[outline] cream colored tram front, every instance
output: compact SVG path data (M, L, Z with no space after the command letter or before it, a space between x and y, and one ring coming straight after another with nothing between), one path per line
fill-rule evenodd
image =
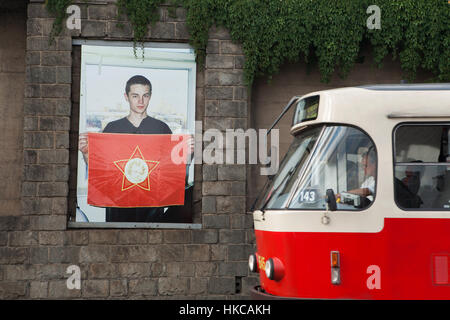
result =
M450 125L450 84L427 84L423 85L381 85L336 89L311 93L293 101L294 117L292 130L294 140L280 166L278 173L270 179L260 195L254 211L254 222L258 253L250 257L250 268L260 273L261 286L258 293L287 297L314 298L450 298L450 287L437 286L446 282L445 263L450 264L450 173L450 165L445 165L450 159L449 129ZM367 282L371 268L383 274L383 287L373 289ZM417 262L416 271L406 266L412 260ZM447 182L449 186L449 193L441 186ZM369 170L368 162L373 163L375 169ZM418 277L419 281L411 282L411 277ZM364 190L364 196L358 195L359 190Z

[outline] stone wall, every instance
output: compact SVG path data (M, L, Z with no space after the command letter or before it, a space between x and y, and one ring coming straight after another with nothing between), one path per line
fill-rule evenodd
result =
M10 271L28 258L29 249L24 247L17 247L17 233L28 228L30 220L22 215L21 196L23 129L24 124L23 113L23 97L25 77L26 16L26 5L24 1L1 1L0 6L0 134L0 179L2 183L0 187L0 298L9 297L24 296L26 291L25 284L15 280L16 274Z
M11 188L0 187L0 299L57 299L78 298L87 299L246 298L251 287L258 283L257 277L248 273L247 258L255 249L252 216L245 211L252 203L265 178L259 175L257 166L235 165L195 165L194 222L202 225L201 229L76 229L68 227L68 222L73 216L75 205L80 77L80 49L72 44L73 39L132 41L132 28L126 20L122 21L124 28L117 28L117 9L113 0L73 1L81 7L82 29L70 31L66 29L49 44L49 37L54 19L46 11L43 0L31 0L27 9L15 0L0 3L9 3L16 11L0 21L1 34L2 43L9 44L0 48L0 121L3 131L0 140L3 149L11 148L11 160L2 152L0 160L8 164L0 168L0 179L10 182ZM203 131L213 128L223 131L227 129L268 128L292 96L329 88L374 83L399 83L402 77L399 64L386 61L386 67L380 70L373 68L369 56L362 65L356 65L346 80L335 78L328 84L322 84L317 70L310 70L302 63L284 66L269 84L265 79L256 79L250 98L242 79L244 58L241 46L232 42L226 29L212 27L210 32L204 69L197 67L196 90L196 120L202 122ZM148 30L147 41L187 43L189 39L184 9L177 9L177 17L170 17L166 5L159 7L160 21ZM68 290L66 283L69 274L65 271L72 265L80 266L81 273L81 290ZM280 124L280 158L290 143L289 129L291 116L287 114ZM426 80L428 75L420 75L417 81ZM13 104L5 104L12 95Z
M72 43L73 39L119 40L129 41L133 38L130 26L125 20L123 30L116 26L117 9L113 1L76 1L81 9L82 31L64 29L52 44L48 42L53 21L40 0L35 0L28 4L26 47L26 71L24 92L22 210L17 217L3 216L0 225L2 231L0 239L0 298L25 298L38 299L83 298L146 299L175 297L190 298L244 298L248 296L248 289L257 283L257 277L248 275L247 255L255 250L251 215L246 214L246 166L220 165L196 166L195 186L196 221L203 224L200 230L180 229L72 229L68 227L69 212L73 212L73 203L68 196L74 189L72 182L76 167L76 143L77 139L79 76L77 69L80 57ZM246 128L248 121L248 98L242 75L243 55L240 46L232 43L227 30L211 28L205 68L197 71L196 120L202 121L204 130L211 128ZM177 10L177 18L169 17L167 6L162 5L159 10L161 18L148 32L147 41L188 42L188 34L182 9ZM71 264L81 268L81 289L69 290L65 284L69 275L66 271Z
M21 186L22 164L23 118L23 98L25 74L26 17L26 5L18 1L13 4L10 0L7 8L8 1L0 4L0 119L0 182L0 217L7 216L16 216L21 214Z

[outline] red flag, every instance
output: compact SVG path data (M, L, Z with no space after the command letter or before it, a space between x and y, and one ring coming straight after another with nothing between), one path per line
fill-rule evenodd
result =
M184 198L186 169L185 156L181 157L183 152L187 150L186 143L187 135L151 134L147 135L139 134L88 133L89 152L88 159L88 193L87 204L102 207L160 207L184 204Z

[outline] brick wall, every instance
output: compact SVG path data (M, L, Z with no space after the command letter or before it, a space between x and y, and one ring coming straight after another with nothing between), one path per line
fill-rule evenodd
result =
M53 21L45 9L42 1L34 0L28 6L26 49L26 71L24 95L22 210L18 216L2 217L0 243L0 298L58 299L63 298L146 298L169 297L198 298L206 297L233 298L246 298L250 287L257 283L257 278L248 274L247 255L255 249L251 215L245 214L246 196L246 166L218 165L196 166L195 184L196 220L203 225L200 230L158 229L69 229L67 223L74 203L68 198L74 187L69 181L73 180L76 168L76 143L77 139L79 75L76 64L79 55L72 45L72 38L131 41L133 32L125 20L123 30L116 26L116 7L112 1L77 1L81 9L82 30L65 30L50 45L48 37ZM240 46L232 43L227 30L211 28L205 69L197 71L196 120L202 120L204 130L211 128L246 128L248 121L248 99L242 76L243 56ZM177 18L169 17L167 7L163 5L160 9L161 20L148 31L148 41L187 42L189 37L185 23L183 10L177 10ZM72 264L81 268L81 290L69 290L65 284L69 275L65 271Z
M21 215L21 191L22 157L23 125L23 98L25 71L26 5L18 1L14 3L10 2L0 3L0 122L0 169L0 182L0 216ZM9 3L9 10L5 6Z
M0 297L13 297L25 294L25 285L15 280L16 273L11 274L12 269L26 261L29 256L29 249L17 246L20 231L28 229L29 219L22 215L21 196L23 128L24 124L23 113L23 97L25 74L26 17L26 6L22 1L1 1L0 6L0 140L0 179L2 183L0 187Z
M11 30L12 20L3 20L0 28L8 22L8 34L1 34L8 39L18 39L10 58L2 51L0 75L13 67L17 68L6 76L15 89L24 92L23 96L18 93L15 113L0 117L2 124L8 125L14 140L0 138L0 143L9 143L15 149L16 157L13 164L1 168L0 175L16 182L10 209L2 204L0 211L0 298L55 299L68 298L143 299L164 298L246 298L249 288L258 283L258 279L248 273L247 255L255 250L252 216L246 213L266 177L259 175L257 166L233 165L195 165L194 222L203 224L200 230L178 229L71 229L66 224L73 215L76 183L80 69L80 49L72 44L73 39L117 40L132 41L132 29L127 21L122 21L124 28L117 28L115 0L75 1L81 8L82 30L65 30L50 45L49 36L53 21L44 7L43 0L32 0L17 21L16 26L26 21L26 28ZM243 82L243 55L241 46L233 43L227 30L214 27L210 29L205 68L197 70L196 107L196 120L202 121L203 129L268 128L291 96L329 88L374 83L399 83L402 77L399 63L386 60L386 67L380 70L372 67L370 54L362 65L356 65L347 79L333 78L330 84L321 84L318 70L310 70L302 63L283 66L270 84L264 79L256 79L250 98ZM176 18L169 17L167 6L159 7L160 21L148 30L147 41L188 42L189 36L184 20L186 12L178 8ZM68 290L66 268L75 264L81 269L81 290ZM280 124L280 158L292 139L288 132L291 116L287 115ZM20 59L26 62L22 72L18 68ZM417 81L425 80L430 76L421 74ZM0 96L0 104L5 111L4 97ZM17 8L17 0L7 0ZM4 196L7 189L0 189L0 196Z

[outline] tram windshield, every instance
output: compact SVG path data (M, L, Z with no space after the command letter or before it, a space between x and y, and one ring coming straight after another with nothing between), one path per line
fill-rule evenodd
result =
M354 127L338 125L328 125L320 127L306 129L296 136L281 164L278 173L270 180L260 196L257 208L262 209L289 209L322 210L326 209L325 196L327 189L332 189L336 195L338 200L337 210L360 210L368 206L375 199L376 185L376 170L377 158L375 146L370 138L362 131Z

